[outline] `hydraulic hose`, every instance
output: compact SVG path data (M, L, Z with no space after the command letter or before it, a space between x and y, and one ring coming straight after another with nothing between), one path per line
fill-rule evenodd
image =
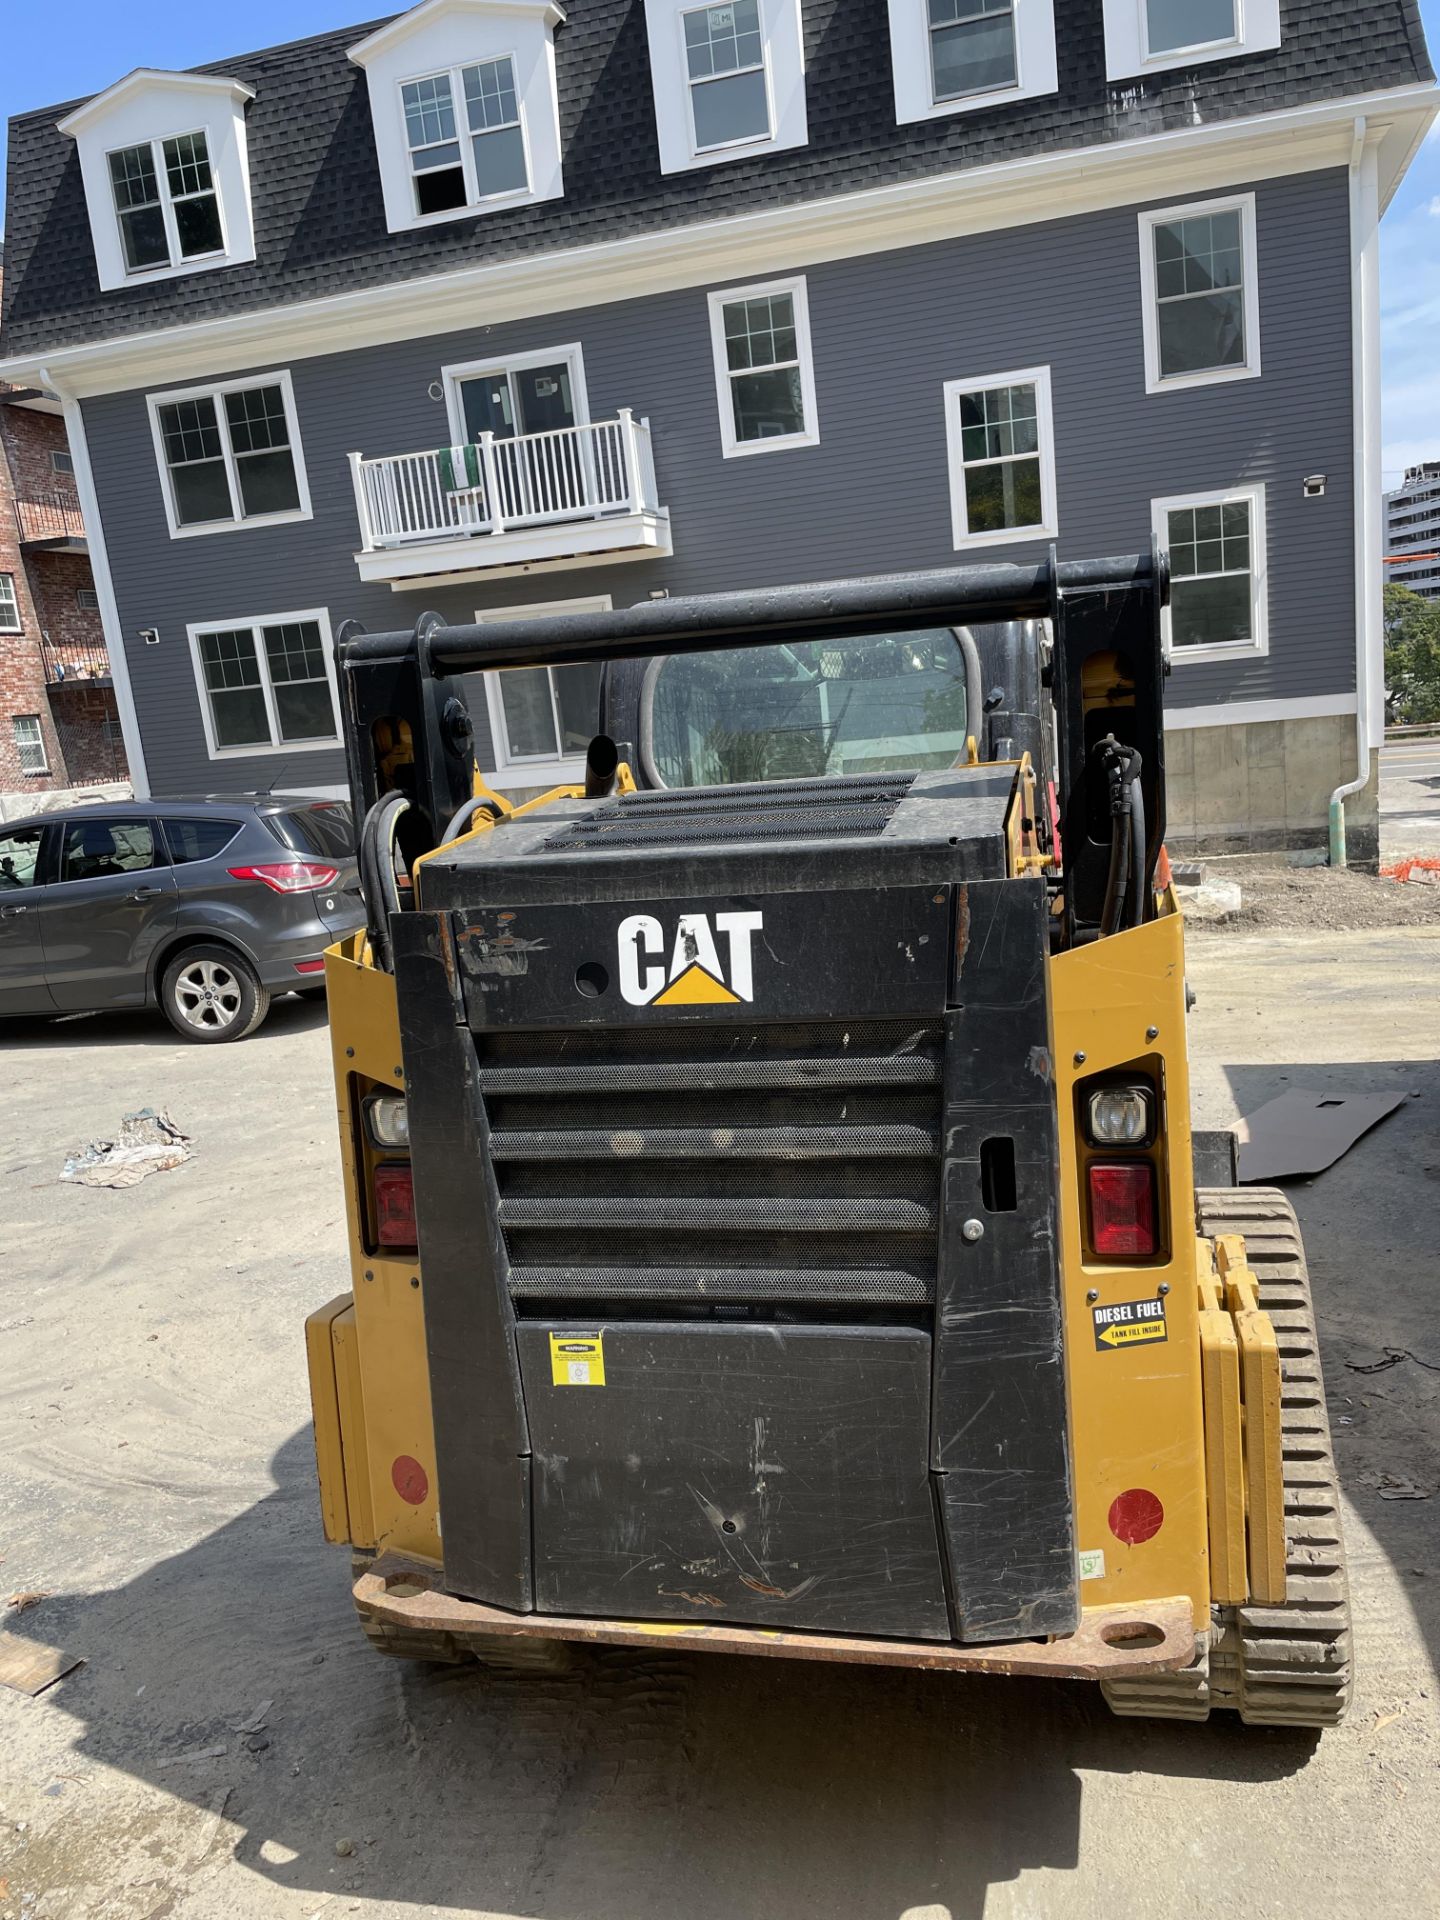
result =
M443 846L454 840L467 829L470 823L481 810L488 810L496 821L501 817L489 795L480 795L471 797L459 808L446 825L439 844Z
M1098 744L1107 778L1112 826L1111 857L1101 915L1100 938L1108 937L1124 924L1139 925L1144 916L1145 863L1146 859L1144 806L1139 784L1142 759L1137 749L1119 742L1112 733Z
M969 627L954 627L952 631L961 651L965 667L966 695L966 735L974 738L983 758L984 697L981 662L977 644Z
M1147 863L1147 838L1144 796L1140 781L1137 776L1129 787L1129 807L1131 819L1131 898L1129 904L1129 923L1133 928L1144 924L1149 914Z
M404 794L394 790L381 798L368 812L361 827L358 852L361 886L367 914L367 933L374 962L382 971L393 972L393 959L389 937L389 918L400 911L399 891L394 869L395 831L401 816L409 810L410 802Z

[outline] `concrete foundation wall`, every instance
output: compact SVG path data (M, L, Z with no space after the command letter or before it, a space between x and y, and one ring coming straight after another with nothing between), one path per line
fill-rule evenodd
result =
M1174 730L1166 738L1168 822L1166 840L1172 855L1280 853L1328 847L1328 801L1335 787L1354 778L1358 768L1355 719L1351 714L1235 726ZM1378 864L1379 834L1378 756L1373 756L1369 787L1346 802L1348 856L1352 866L1374 869Z

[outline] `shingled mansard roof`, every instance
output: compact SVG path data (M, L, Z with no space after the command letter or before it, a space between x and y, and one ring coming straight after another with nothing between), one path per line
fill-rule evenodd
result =
M341 294L461 267L492 263L1021 158L1379 92L1432 79L1416 0L1284 0L1282 48L1115 85L1106 82L1102 0L1061 0L1056 9L1060 92L902 127L895 125L887 10L882 0L804 0L809 142L803 147L668 176L660 172L642 0L573 0L556 40L565 197L398 234L386 231L365 74L346 51L386 22L374 21L200 68L255 89L247 110L257 258L244 265L100 293L75 143L56 124L84 102L73 101L22 114L10 126L6 280L0 350L13 356Z

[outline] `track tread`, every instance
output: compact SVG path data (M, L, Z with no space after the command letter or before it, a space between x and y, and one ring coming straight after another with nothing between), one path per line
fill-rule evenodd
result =
M1308 1273L1299 1228L1289 1201L1279 1189L1210 1189L1196 1195L1200 1231L1206 1235L1240 1233L1259 1284L1259 1303L1275 1325L1280 1348L1288 1597L1285 1606L1216 1608L1208 1646L1190 1666L1174 1674L1101 1684L1108 1703L1119 1716L1204 1721L1215 1707L1235 1710L1246 1725L1322 1729L1338 1725L1348 1707L1351 1686L1352 1638L1339 1497Z

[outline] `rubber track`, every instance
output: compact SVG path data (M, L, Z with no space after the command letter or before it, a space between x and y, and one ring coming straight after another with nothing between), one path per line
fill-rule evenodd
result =
M1322 1729L1338 1725L1349 1703L1352 1659L1351 1625L1340 1507L1308 1272L1298 1223L1286 1197L1278 1189L1209 1189L1196 1195L1200 1231L1207 1236L1241 1233L1259 1285L1260 1304L1275 1325L1281 1357L1288 1599L1283 1607L1216 1608L1209 1649L1180 1673L1102 1686L1112 1710L1120 1715L1201 1721L1216 1707L1237 1711L1246 1725Z

